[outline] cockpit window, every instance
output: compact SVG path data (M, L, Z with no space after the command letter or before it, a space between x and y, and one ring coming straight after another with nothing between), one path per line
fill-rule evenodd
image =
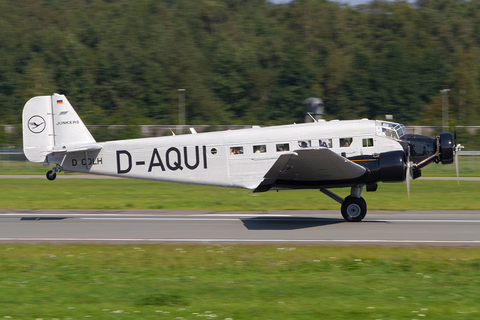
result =
M377 128L378 128L377 132L382 135L397 139L401 138L402 136L406 134L406 130L404 126L402 124L392 123L393 122L378 121L377 124Z
M396 131L390 128L383 128L382 131L386 136L398 139L398 135L397 135Z

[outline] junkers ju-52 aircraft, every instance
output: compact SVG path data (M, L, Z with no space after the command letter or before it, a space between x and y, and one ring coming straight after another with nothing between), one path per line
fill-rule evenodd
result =
M191 134L102 142L96 142L65 96L56 94L50 96L39 96L28 100L23 111L23 135L25 156L32 162L57 164L46 175L49 180L54 180L58 172L78 172L129 178L155 180L191 184L251 189L254 193L272 190L305 189L317 189L341 204L341 213L346 221L362 221L367 212L367 205L361 194L363 190L376 191L379 182L406 182L409 190L409 180L421 177L421 168L431 163L451 164L461 146L455 142L451 133L442 133L434 138L418 135L407 134L404 125L386 121L372 120L319 121L308 123L203 133L196 133L193 129ZM329 189L351 187L350 196L342 198Z

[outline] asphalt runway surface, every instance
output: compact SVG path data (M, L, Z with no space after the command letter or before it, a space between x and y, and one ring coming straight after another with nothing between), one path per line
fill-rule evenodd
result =
M146 243L172 244L177 243L191 243L210 244L214 243L247 244L255 243L313 245L369 245L392 246L437 246L480 247L480 210L470 211L370 211L361 223L345 223L338 210L310 211L223 212L183 210L40 210L0 209L0 242L7 243L102 243L113 244Z

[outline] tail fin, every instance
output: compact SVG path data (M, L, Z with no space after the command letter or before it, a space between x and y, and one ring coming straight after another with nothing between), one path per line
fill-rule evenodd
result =
M84 124L64 95L55 94L51 96L41 96L30 99L25 105L23 111L23 136L24 152L29 161L36 162L47 162L47 155L57 150L62 150L66 151L70 148L88 144L96 143L94 139Z

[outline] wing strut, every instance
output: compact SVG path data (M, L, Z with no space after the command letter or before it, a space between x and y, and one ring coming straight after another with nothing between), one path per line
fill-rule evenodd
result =
M341 197L334 193L329 190L323 188L319 190L332 199L336 201L341 204L343 204L344 200L345 199Z

